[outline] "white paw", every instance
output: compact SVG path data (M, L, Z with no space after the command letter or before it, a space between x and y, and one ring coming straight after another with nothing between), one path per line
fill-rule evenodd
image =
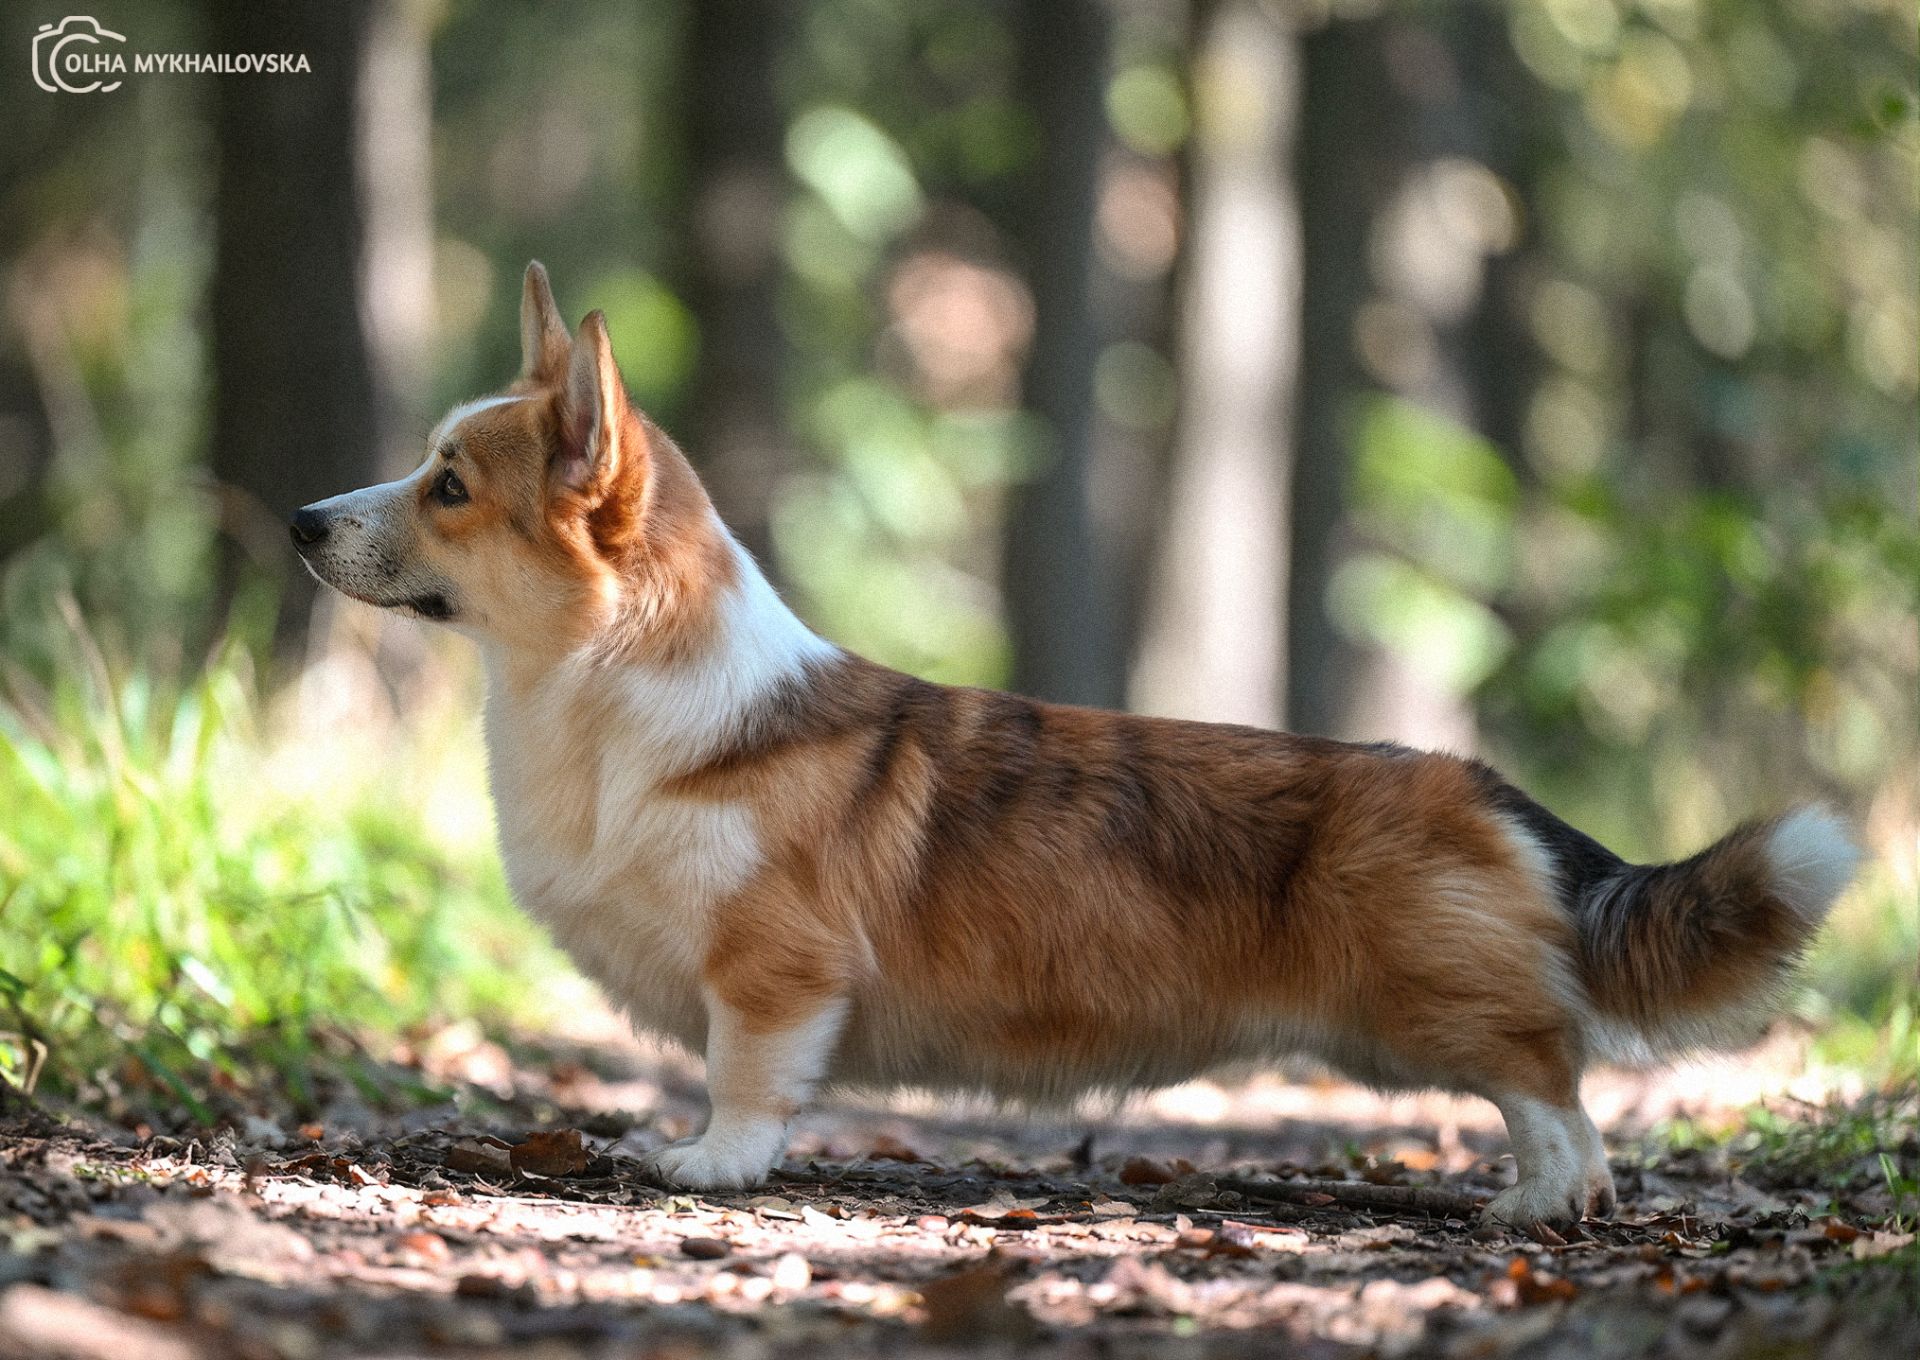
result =
M649 1154L645 1164L662 1179L672 1185L695 1190L736 1190L761 1183L784 1149L785 1127L779 1121L744 1121L723 1125L717 1124L698 1137L668 1145Z
M1571 1178L1540 1175L1524 1179L1497 1195L1483 1211L1483 1221L1521 1229L1544 1223L1564 1224L1576 1222L1590 1214L1602 1217L1612 1214L1616 1200L1610 1172L1603 1160L1591 1163Z

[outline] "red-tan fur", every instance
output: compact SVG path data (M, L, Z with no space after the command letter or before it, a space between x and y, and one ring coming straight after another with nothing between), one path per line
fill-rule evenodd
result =
M759 732L671 784L675 795L745 802L761 823L766 878L719 911L707 976L735 1007L774 1027L805 1003L872 977L869 1024L856 1014L840 1054L853 1078L896 1071L895 1027L937 1035L940 1051L920 1079L1047 1097L1175 1078L1260 1049L1259 1026L1275 1023L1385 1083L1537 1088L1545 1099L1567 1097L1579 1042L1548 982L1548 963L1574 949L1572 928L1513 849L1508 830L1476 800L1467 764L1444 755L1394 754L1267 732L1046 705L998 693L933 686L850 657L820 669L815 686Z
M522 373L504 401L451 420L411 491L416 527L396 529L373 502L337 497L336 520L371 519L481 644L491 678L487 724L505 856L516 891L639 1022L709 1051L715 1122L707 1137L661 1154L669 1178L718 1187L756 1180L779 1150L772 1137L819 1080L973 1090L1038 1101L1180 1080L1224 1061L1307 1051L1373 1083L1470 1091L1498 1102L1514 1133L1522 1181L1493 1210L1516 1224L1611 1206L1606 1163L1578 1099L1580 1073L1612 1026L1655 1049L1691 1016L1739 1012L1804 945L1825 905L1780 884L1770 825L1741 831L1698 863L1615 882L1606 855L1477 764L1450 756L1082 709L924 682L822 645L788 616L718 521L689 463L663 432L629 407L597 312L569 338L537 264L526 278ZM381 604L347 548L305 547L320 576ZM469 498L451 509L435 500L436 457L459 473ZM1800 835L1819 892L1831 867L1821 824Z

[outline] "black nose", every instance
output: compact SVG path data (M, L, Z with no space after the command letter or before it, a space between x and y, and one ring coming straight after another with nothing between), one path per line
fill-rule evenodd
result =
M325 515L309 507L296 511L290 520L290 530L293 541L298 546L310 546L324 540L328 531L328 522Z

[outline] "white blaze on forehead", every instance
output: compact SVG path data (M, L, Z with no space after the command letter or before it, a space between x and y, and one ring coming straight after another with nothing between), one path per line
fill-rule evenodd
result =
M432 433L428 442L430 450L436 449L443 439L449 436L467 419L482 412L499 406L524 400L523 396L509 395L483 398L467 402L453 408L442 420Z

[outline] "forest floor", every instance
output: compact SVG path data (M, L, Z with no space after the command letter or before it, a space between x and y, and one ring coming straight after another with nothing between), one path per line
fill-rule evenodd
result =
M1920 1250L1912 1238L1920 1132L1913 1105L1796 1087L1780 1050L1658 1077L1593 1076L1588 1099L1610 1138L1622 1203L1614 1220L1529 1236L1480 1227L1470 1209L1513 1177L1492 1110L1439 1096L1389 1098L1328 1080L1198 1083L1086 1118L1029 1118L913 1100L832 1102L799 1122L790 1156L766 1186L746 1194L684 1196L646 1183L634 1159L697 1126L702 1108L696 1065L613 1038L515 1053L455 1030L422 1045L412 1067L467 1093L456 1103L382 1117L349 1095L306 1124L260 1116L200 1137L157 1136L30 1110L0 1124L0 1356L95 1360L323 1360L339 1356L736 1357L989 1354L1060 1356L1920 1356ZM1678 1138L1673 1130L1730 1128L1767 1092L1761 1134Z

